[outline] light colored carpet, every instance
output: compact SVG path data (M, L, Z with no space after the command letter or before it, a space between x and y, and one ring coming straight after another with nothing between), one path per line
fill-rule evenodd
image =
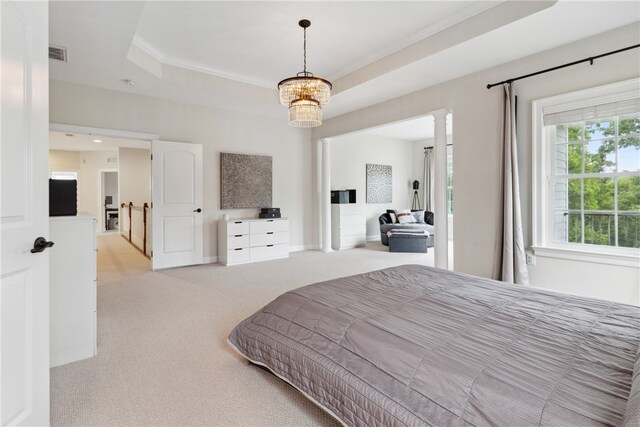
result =
M283 292L318 281L408 263L433 265L433 254L391 254L379 243L370 244L365 248L329 253L311 251L294 253L287 259L229 267L213 264L156 272L149 271L149 261L118 235L103 235L98 238L98 356L51 369L51 425L171 425L334 426L338 423L287 384L262 370L249 365L228 346L226 337L234 326Z

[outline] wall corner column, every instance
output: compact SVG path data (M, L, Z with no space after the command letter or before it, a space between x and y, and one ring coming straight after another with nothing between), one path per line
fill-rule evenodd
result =
M448 269L448 223L447 200L447 150L446 119L448 111L443 109L433 113L434 119L434 223L435 231L434 254L434 264L436 268Z
M322 187L321 196L322 218L322 235L321 250L324 252L332 252L331 231L331 159L330 144L332 140L329 138L322 138L320 141L322 149Z

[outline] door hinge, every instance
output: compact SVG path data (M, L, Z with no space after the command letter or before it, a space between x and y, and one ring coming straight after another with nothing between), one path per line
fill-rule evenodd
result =
M152 201L150 205L151 209L153 209L153 203Z
M153 159L153 154L150 155L151 159L152 161Z
M153 250L150 252L150 256L153 257Z

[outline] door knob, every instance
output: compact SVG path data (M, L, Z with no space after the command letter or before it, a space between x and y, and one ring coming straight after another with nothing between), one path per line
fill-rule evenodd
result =
M195 209L193 212L198 212L198 213L202 212L202 209L200 208Z
M34 246L32 250L31 248L31 253L38 253L42 252L46 249L51 247L55 244L54 243L53 241L48 241L43 237L38 237L34 242Z

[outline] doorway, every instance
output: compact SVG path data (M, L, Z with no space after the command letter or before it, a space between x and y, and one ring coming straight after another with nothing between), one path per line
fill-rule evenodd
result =
M436 267L453 269L453 243L454 179L452 112L445 110L439 110L429 114L336 136L322 140L318 147L318 171L322 170L322 189L319 188L319 207L327 206L328 194L335 190L356 189L356 201L364 205L364 214L366 218L366 242L380 241L384 244L378 217L388 209L408 209L433 213L434 238L433 249L428 250ZM367 185L364 164L381 165L389 170L387 179L391 194L382 202L365 200ZM330 250L324 242L332 240L333 221L323 221L323 231L320 238L323 243L323 250ZM328 215L323 211L318 213L320 218L330 217L331 209L329 204ZM361 164L354 168L354 162ZM325 173L330 179L324 180Z
M77 211L79 215L88 215L94 218L98 244L105 234L121 240L126 244L146 256L147 269L151 269L150 256L151 231L150 214L151 196L150 147L155 135L151 135L67 125L50 124L49 141L49 171L74 171L77 184ZM116 252L123 245L114 245ZM102 262L99 256L98 263Z
M102 206L100 218L100 228L101 232L119 232L119 198L118 171L100 171L101 179L101 198Z

